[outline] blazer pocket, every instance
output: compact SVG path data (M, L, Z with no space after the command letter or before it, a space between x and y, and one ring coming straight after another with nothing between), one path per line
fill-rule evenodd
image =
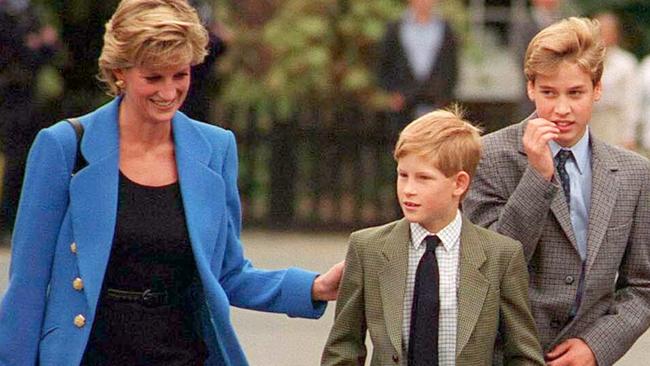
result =
M58 329L59 329L59 326L54 326L49 328L43 332L42 333L40 337L40 341L42 341L49 335Z
M63 329L59 326L55 326L48 328L42 333L38 347L38 361L37 365L43 365L64 364L65 355L71 351L69 345L70 341L64 338L60 332Z
M632 224L632 218L629 221L623 224L614 227L608 228L606 232L606 236L607 242L612 243L623 243L627 242Z

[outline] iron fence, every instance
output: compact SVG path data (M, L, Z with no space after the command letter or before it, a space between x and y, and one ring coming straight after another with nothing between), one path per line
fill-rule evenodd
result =
M387 114L365 111L353 106L342 105L335 108L311 107L290 118L276 118L261 114L254 110L236 111L223 111L217 115L221 126L233 130L237 138L240 164L239 183L245 225L281 229L350 230L385 223L401 216L395 193L395 165L392 154L397 129L393 128ZM514 107L513 103L477 102L463 103L469 119L482 125L487 132L495 130L508 123Z

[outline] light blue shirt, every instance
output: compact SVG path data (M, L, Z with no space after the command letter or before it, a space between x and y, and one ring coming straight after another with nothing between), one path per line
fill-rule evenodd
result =
M565 166L570 179L570 217L573 230L581 259L585 262L587 255L587 245L588 223L591 200L592 174L591 159L591 148L589 138L589 129L587 128L583 137L573 146L569 148L563 148L554 141L549 141L549 146L554 157L562 149L571 150L573 155L573 159L569 159Z
M433 14L427 23L418 23L412 10L407 9L403 16L400 31L400 40L404 49L410 66L416 79L420 81L425 81L429 75L436 60L443 41L444 29L444 22Z

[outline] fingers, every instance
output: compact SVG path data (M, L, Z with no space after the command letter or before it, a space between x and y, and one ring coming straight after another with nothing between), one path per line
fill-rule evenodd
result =
M546 366L573 366L572 361L565 359L565 357L552 361L546 363Z
M333 266L325 273L317 277L314 281L312 288L312 300L329 301L337 300L338 292L340 283L345 265L345 261L341 261Z
M528 142L531 147L543 147L547 146L548 142L558 137L560 132L556 125L544 119L538 118L528 122L524 135L524 142Z
M573 363L573 359L570 351L571 347L570 343L565 341L559 344L555 347L550 352L545 355L545 359L547 360L547 366L569 366Z
M571 346L570 342L566 341L559 344L546 354L546 358L550 360L556 359L561 356L568 352Z
M544 356L547 362L547 366L596 366L597 364L595 356L591 349L583 340L576 338L571 338L559 344Z
M526 152L529 163L533 168L547 180L550 181L554 173L554 164L548 142L559 137L559 130L556 125L544 119L538 118L528 121L522 140L525 153Z
M333 268L334 268L337 274L336 278L338 283L341 279L345 269L345 261L343 260L335 265Z

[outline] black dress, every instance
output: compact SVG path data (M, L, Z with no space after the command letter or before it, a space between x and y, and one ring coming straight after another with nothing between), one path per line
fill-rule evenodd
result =
M178 183L157 187L143 186L132 181L120 172L117 216L114 240L94 323L81 365L202 365L207 357L207 350L193 323L193 311L187 297L188 290L197 276L196 268L185 220L180 188Z

